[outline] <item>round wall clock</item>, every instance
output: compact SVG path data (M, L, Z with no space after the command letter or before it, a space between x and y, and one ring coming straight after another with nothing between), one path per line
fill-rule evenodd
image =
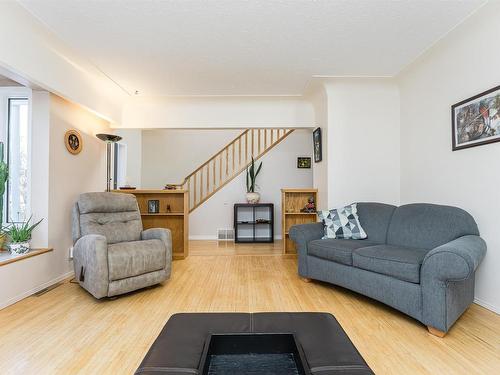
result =
M75 155L80 153L82 149L83 145L83 141L82 137L78 131L74 130L68 130L65 134L65 145L67 149L70 153Z

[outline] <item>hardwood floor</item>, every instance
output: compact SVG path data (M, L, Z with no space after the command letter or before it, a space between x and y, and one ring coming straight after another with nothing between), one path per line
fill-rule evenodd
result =
M0 374L132 374L169 317L175 312L228 311L324 311L333 313L376 374L500 374L500 316L474 304L459 320L445 338L441 339L429 334L425 326L386 306L341 288L316 282L306 283L297 276L295 256L280 256L281 244L237 246L208 241L191 242L191 254L187 259L174 261L172 278L163 285L127 295L114 300L97 301L77 285L68 282L38 297L30 297L0 312Z

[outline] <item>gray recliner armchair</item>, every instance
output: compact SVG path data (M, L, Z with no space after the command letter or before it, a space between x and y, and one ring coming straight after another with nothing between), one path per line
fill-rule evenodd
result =
M74 247L73 254L75 277L79 284L96 298L111 297L160 283L169 278L171 273L172 248L170 229L158 228L143 230L141 218L137 202L135 196L131 194L97 192L81 194L73 209L73 239Z

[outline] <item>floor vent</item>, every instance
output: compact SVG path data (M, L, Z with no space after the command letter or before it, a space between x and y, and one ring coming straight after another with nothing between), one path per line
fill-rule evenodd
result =
M217 230L217 240L222 241L230 241L234 240L234 231L233 229L229 229L223 228Z
M37 297L41 296L46 293L56 288L64 283L65 282L61 282L63 281L56 283L39 291L33 294Z

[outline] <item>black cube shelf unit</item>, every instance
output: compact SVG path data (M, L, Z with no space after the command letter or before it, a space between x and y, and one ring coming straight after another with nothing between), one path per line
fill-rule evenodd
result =
M252 204L240 203L234 205L234 221L235 243L270 243L274 242L274 205L265 203Z

